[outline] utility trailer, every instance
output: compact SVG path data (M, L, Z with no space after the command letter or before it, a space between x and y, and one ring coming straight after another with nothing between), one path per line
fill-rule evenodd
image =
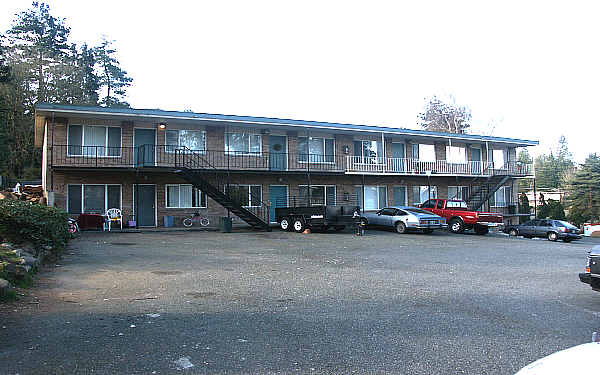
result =
M281 229L289 231L303 232L307 228L318 231L324 231L333 228L337 231L341 231L347 226L356 226L360 220L360 206L356 205L314 205L312 206L280 207L275 209L276 220L279 224Z

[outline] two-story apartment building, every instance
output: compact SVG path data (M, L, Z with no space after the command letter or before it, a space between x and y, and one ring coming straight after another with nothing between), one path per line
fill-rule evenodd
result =
M538 145L537 141L466 134L453 134L398 128L267 118L124 108L112 108L39 104L36 108L36 145L43 147L43 185L50 204L63 208L74 215L82 213L103 213L110 208L120 208L126 220L136 220L138 226L149 227L162 225L162 216L174 216L176 224L181 223L181 218L199 211L209 215L222 216L229 210L252 225L272 220L274 207L302 202L334 204L355 200L367 211L390 205L415 205L431 197L463 198L474 208L482 208L504 213L509 219L517 203L518 194L516 180L533 176L532 166L516 162L516 148Z

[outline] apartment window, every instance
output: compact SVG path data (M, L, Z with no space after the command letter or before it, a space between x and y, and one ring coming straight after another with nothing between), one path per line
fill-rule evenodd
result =
M306 162L310 160L311 163L334 163L335 145L334 139L330 138L310 137L298 137L299 162Z
M205 131L189 130L167 130L165 135L166 137L166 152L173 153L178 149L182 149L186 148L190 150L206 152L206 135Z
M67 190L67 211L71 214L91 213L104 214L109 208L117 208L121 209L121 185L107 185L86 184L68 185Z
M225 146L225 151L229 153L236 154L256 154L262 152L262 139L261 135L257 134L241 133L226 133Z
M407 196L407 190L406 186L396 186L394 187L393 188L393 205L398 206L406 206L408 201Z
M406 186L396 186L394 187L393 188L393 204L396 206L407 206L407 190Z
M356 186L355 188L356 194L359 199L359 204L363 210L375 210L383 208L387 206L387 186L364 186L364 195L363 193L362 186Z
M311 200L310 205L336 205L336 185L311 185L310 188L311 196ZM301 200L305 202L308 200L308 185L299 185L299 196Z
M453 199L466 200L469 196L469 187L467 186L448 186L448 199Z
M490 206L497 207L506 207L511 204L512 200L512 186L502 186L494 193L490 199Z
M234 200L240 204L245 207L257 207L261 206L262 202L262 185L229 185L229 194Z
M467 159L466 154L466 147L446 146L446 159L448 163L466 163Z
M413 158L417 159L420 161L427 162L436 162L435 147L434 145L426 144L418 144L418 149L417 156L416 158L413 156ZM414 154L414 144L413 146L413 154Z
M429 198L433 199L437 198L437 186L413 186L413 205L417 205L428 200ZM428 193L430 189L431 193Z
M121 157L121 128L117 127L78 125L69 125L67 137L68 151L68 156L106 157Z
M166 208L207 208L207 198L206 194L191 185L183 184L168 184L165 189L166 197Z
M418 160L419 158L419 144L414 144L414 142L411 146L412 150L412 159Z
M383 157L383 147L381 142L377 141L371 141L366 140L362 141L354 141L354 153L355 159L358 159L357 162L362 163L384 163L379 158Z

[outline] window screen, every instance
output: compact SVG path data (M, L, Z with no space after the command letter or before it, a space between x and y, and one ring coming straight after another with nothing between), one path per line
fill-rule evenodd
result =
M82 126L78 125L69 125L68 130L68 155L82 155Z
M105 189L104 185L84 185L84 213L96 213L101 214L105 213Z
M257 185L259 186L251 186L250 189L251 196L250 198L251 206L260 206L261 204L261 200L262 190L261 186Z
M179 207L179 185L167 185L166 190L167 188L167 207L171 208L175 208Z
M121 127L108 127L108 143L107 156L121 156Z
M68 212L71 214L81 214L82 193L82 189L81 185L68 185L68 192L67 190L68 198Z
M397 206L405 206L407 205L406 198L406 187L394 187L393 190L393 204Z
M107 188L107 209L114 208L122 209L121 208L121 186L119 185L108 185Z

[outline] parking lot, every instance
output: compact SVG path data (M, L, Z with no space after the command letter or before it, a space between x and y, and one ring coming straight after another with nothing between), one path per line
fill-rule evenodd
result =
M92 373L107 374L121 373L162 374L174 372L240 374L268 373L455 374L512 374L529 362L561 349L589 341L593 331L600 331L600 295L578 280L578 273L584 269L587 251L594 241L586 239L568 244L495 235L407 234L369 230L363 238L347 232L300 234L277 231L266 233L169 232L165 233L85 233L74 243L60 266L43 272L37 286L22 301L1 311L0 374Z

